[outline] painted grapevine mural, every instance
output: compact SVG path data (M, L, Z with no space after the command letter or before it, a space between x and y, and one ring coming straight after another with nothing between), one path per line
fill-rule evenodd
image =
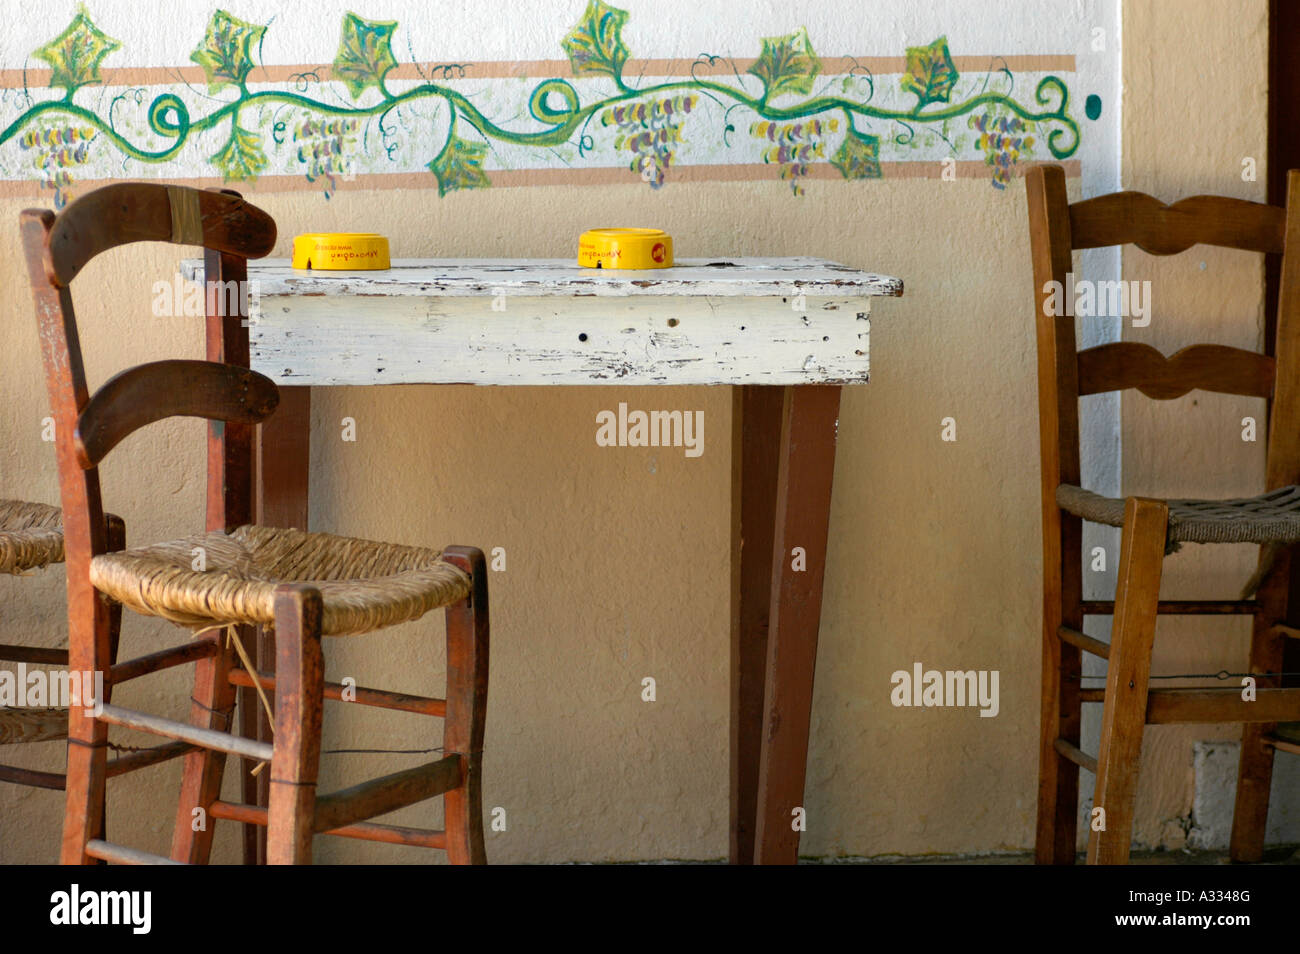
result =
M755 60L746 69L727 56L701 53L685 75L655 81L629 74L630 51L622 39L628 12L593 0L559 42L572 74L536 82L510 76L493 83L464 84L468 63L417 64L401 72L393 45L398 23L343 15L334 63L294 74L285 83L249 83L270 25L245 22L220 9L213 13L188 59L202 69L207 88L105 87L100 67L121 47L81 9L64 31L31 54L49 68L48 86L7 90L3 106L17 116L0 133L0 155L17 143L24 176L38 178L65 205L78 178L148 176L139 163L158 167L158 176L212 176L246 184L267 173L302 175L328 198L348 179L388 171L419 172L440 194L490 187L496 170L624 165L652 189L661 188L680 167L729 161L761 162L800 196L815 168L849 180L882 179L887 161L979 157L995 188L1005 188L1023 158L1069 158L1078 150L1080 135L1064 80L1053 74L1025 80L995 58L980 74L959 74L945 37L906 50L901 76L878 76L852 58L843 75L828 75L806 30L761 39Z

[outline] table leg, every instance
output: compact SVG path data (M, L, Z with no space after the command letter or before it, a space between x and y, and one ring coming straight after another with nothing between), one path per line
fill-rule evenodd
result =
M796 815L803 815L808 740L825 564L840 396L839 386L811 385L786 387L783 394L771 572L772 582L757 800L755 862L762 864L794 864L797 860L801 826L796 827ZM802 549L802 559L796 559L795 548Z
M278 527L308 529L308 494L309 486L311 389L307 387L280 387L280 405L266 422L258 426L256 441L256 477L254 495L254 513L257 524ZM241 733L269 742L271 738L271 727L252 688L240 688ZM243 776L243 797L245 802L267 807L269 792L269 768L256 777L248 773L252 766L245 760ZM266 864L266 829L259 826L245 826L244 863ZM273 671L276 655L273 632L260 628L256 656L259 669Z
M784 388L770 386L733 387L732 460L732 549L730 773L730 838L729 859L732 864L753 864L754 854L770 602L772 589L773 539Z

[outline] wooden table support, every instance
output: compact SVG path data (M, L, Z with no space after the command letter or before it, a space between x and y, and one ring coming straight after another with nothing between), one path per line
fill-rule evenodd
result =
M751 864L754 860L757 807L773 565L773 550L783 397L782 387L740 386L733 388L732 515L731 704L730 729L730 863Z
M796 862L800 835L793 825L793 809L802 808L840 395L839 386L746 386L734 388L733 410L731 732L731 804L729 857L732 864ZM310 445L310 387L284 387L278 412L259 428L256 509L259 524L307 528ZM269 741L269 728L257 700L245 700L240 689L243 717L258 720L256 734L243 722L243 731ZM245 773L247 803L265 805L266 785ZM246 842L245 862L265 860L265 829L249 825L258 841L255 850ZM272 635L262 632L259 642L259 667L269 668L275 649ZM795 569L794 547L803 549L802 569Z
M309 272L276 260L256 263L250 306L250 365L281 385L280 409L258 429L254 514L260 524L308 529L310 387L415 384L670 386L733 386L732 481L730 859L734 863L795 863L799 853L796 809L802 809L841 385L867 382L870 299L903 294L901 281L815 258L687 260L656 274L578 269L570 260L398 260L384 272ZM246 689L240 690L245 732L266 740L268 727ZM264 831L246 836L246 860L265 860ZM268 634L261 634L257 665L268 670L276 653ZM245 801L266 805L263 785ZM192 279L202 275L197 262L181 266Z
M733 442L740 450L733 458L733 556L733 575L731 863L790 864L797 862L800 831L808 819L803 800L840 397L839 386L745 387L736 401Z

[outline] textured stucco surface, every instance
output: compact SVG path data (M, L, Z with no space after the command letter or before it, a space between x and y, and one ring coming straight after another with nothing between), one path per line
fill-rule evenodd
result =
M436 193L341 191L326 205L314 194L264 195L257 200L280 221L280 256L296 231L382 229L399 255L567 256L575 234L594 223L655 223L676 235L678 254L816 254L905 278L906 298L878 303L872 320L872 383L844 393L808 776L806 854L909 855L1020 850L1031 843L1035 798L1040 582L1035 370L1023 181L1000 194L984 180L901 180L864 184L820 183L795 205L781 181L725 184L500 190L436 199ZM488 389L415 387L318 392L313 412L312 527L413 543L505 547L508 569L492 575L494 629L484 804L505 809L508 831L488 833L489 858L501 862L722 857L727 847L729 393L720 389ZM1125 3L1125 184L1171 198L1202 190L1260 197L1263 183L1240 183L1240 156L1264 155L1265 2L1230 4ZM1240 443L1241 402L1194 397L1144 410L1124 401L1124 490L1244 493L1262 474L1262 446ZM92 264L79 280L85 351L93 384L130 362L203 352L198 322L151 317L149 286L173 275L176 252L161 246L129 248ZM1249 346L1258 343L1260 269L1243 257L1199 251L1159 268L1137 252L1125 258L1126 276L1155 281L1156 320L1124 335L1166 347L1187 335ZM58 499L52 452L39 438L46 400L15 228L0 228L0 276L15 293L0 300L6 372L0 379L0 486L7 495ZM195 530L203 498L202 423L181 420L130 437L103 467L105 498L139 542ZM435 619L327 646L329 678L420 692L441 684L441 622ZM1192 809L1192 740L1236 736L1193 727L1150 732L1136 831L1143 844L1175 844ZM970 709L896 709L889 704L889 674L920 660L926 667L1001 670L1001 714L986 720ZM704 410L706 453L694 461L671 449L598 449L593 418L622 400L632 407ZM175 763L111 783L111 836L146 849L166 850L179 769ZM0 787L0 862L55 859L62 798L52 793ZM62 636L62 585L57 572L0 582L0 641L55 644ZM417 748L438 743L418 717L330 708L325 747ZM1156 668L1216 669L1240 660L1245 638L1207 629L1161 646ZM1227 597L1250 570L1245 550L1226 568L1191 549L1170 561L1168 595L1202 584ZM180 717L189 686L179 674L124 686L116 700ZM414 850L320 839L320 860L424 861L431 856ZM326 784L411 763L384 755L326 756ZM128 616L123 651L142 652L184 637L174 629ZM217 857L236 859L235 828L221 827ZM404 821L437 824L437 809L424 805L398 815ZM0 223L14 223L24 201L2 201ZM956 417L958 441L940 441L940 419ZM657 679L657 702L641 702L641 679ZM340 440L341 418L356 419L356 443ZM16 759L50 766L49 748ZM1244 331L1219 327L1229 316L1245 318Z

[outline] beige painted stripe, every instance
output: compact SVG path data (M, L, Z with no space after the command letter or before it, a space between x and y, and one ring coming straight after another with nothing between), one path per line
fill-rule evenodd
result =
M488 61L456 64L448 63L401 63L387 75L400 80L486 79L520 77L572 77L569 60L536 60L528 61ZM986 55L953 57L954 65L962 74L1007 68L1014 72L1074 72L1076 60L1072 53L1006 56ZM183 66L106 68L101 71L105 86L146 86L187 83L197 85L207 84L202 67L189 64ZM822 75L829 76L845 75L856 69L868 69L874 74L896 74L905 71L905 57L822 57ZM321 80L330 79L331 67L327 64L306 65L274 65L254 68L249 77L251 83L289 83L313 73ZM697 61L686 59L631 59L625 64L624 76L689 77ZM47 87L52 71L47 68L0 69L0 87ZM694 71L698 78L730 76L733 68L743 74L756 62L751 58L731 60L722 57L714 65L700 64Z
M572 168L517 170L488 170L493 187L643 185L638 175L623 167L601 167L588 169ZM776 167L765 163L684 166L672 168L670 182L713 182L768 181L788 187L788 181L777 178ZM186 185L198 188L233 187L246 194L313 191L322 191L321 183L310 183L302 175L265 175L254 183L225 183L217 177L147 179L151 182ZM431 189L437 186L432 174L427 172L364 175L342 187L349 190ZM939 161L882 162L883 179L939 179L942 171ZM46 195L50 190L37 180L0 180L0 198L26 198ZM980 179L990 176L989 167L979 159L956 162L956 176L963 179ZM807 178L812 180L843 181L839 171L827 163L810 166ZM74 196L121 180L77 180L73 185ZM1081 173L1080 159L1061 162L1068 177L1079 177ZM1018 167L1021 171L1037 163L1025 162Z

